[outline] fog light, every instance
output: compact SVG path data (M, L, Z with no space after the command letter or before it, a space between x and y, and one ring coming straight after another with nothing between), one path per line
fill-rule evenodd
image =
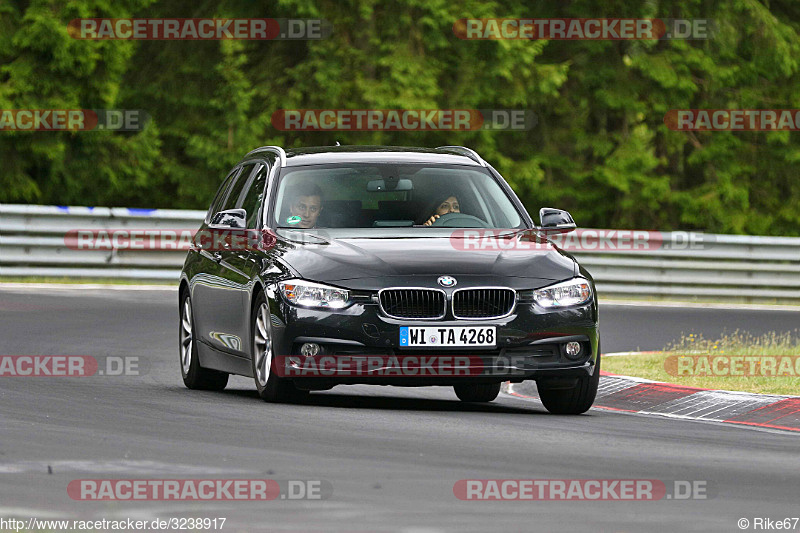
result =
M565 346L565 353L569 358L576 359L580 356L581 352L581 347L580 343L572 341L573 342L568 342Z
M312 357L317 355L320 351L320 346L315 343L305 343L301 346L300 353L304 356L308 356Z

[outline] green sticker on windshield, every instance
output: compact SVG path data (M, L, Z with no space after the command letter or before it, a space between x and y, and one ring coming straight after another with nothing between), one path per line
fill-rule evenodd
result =
M297 224L301 222L302 218L303 217L297 216L291 216L286 219L286 223L291 224Z

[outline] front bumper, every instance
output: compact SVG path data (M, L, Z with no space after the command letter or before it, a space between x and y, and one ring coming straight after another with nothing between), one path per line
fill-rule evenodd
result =
M300 387L325 388L338 384L355 384L362 383L405 386L450 385L467 381L478 383L505 381L519 382L532 379L570 382L594 372L598 356L599 338L597 305L594 298L585 305L559 310L546 310L533 303L518 304L511 315L497 320L463 320L447 319L426 321L394 319L384 315L376 302L358 302L345 309L333 311L302 308L290 305L278 297L273 303L274 369L279 376L293 379ZM497 342L495 347L471 348L439 347L435 349L404 348L399 346L399 327L404 326L488 326L497 326ZM582 349L578 357L568 358L562 346L571 341L580 342ZM305 343L316 343L322 348L314 357L300 355L300 347Z

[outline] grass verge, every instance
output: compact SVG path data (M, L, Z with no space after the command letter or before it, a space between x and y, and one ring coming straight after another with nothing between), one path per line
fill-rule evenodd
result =
M795 332L780 333L773 332L759 337L737 331L712 341L696 335L685 336L659 352L607 357L603 359L603 370L612 373L701 388L784 395L800 395L800 339Z

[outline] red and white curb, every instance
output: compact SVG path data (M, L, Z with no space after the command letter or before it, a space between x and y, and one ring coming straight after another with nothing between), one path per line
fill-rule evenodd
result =
M716 422L800 432L800 397L792 396L770 395L696 388L601 372L601 376L597 395L593 408L682 419ZM538 399L535 383L531 381L506 385L506 392L512 396L529 399Z

